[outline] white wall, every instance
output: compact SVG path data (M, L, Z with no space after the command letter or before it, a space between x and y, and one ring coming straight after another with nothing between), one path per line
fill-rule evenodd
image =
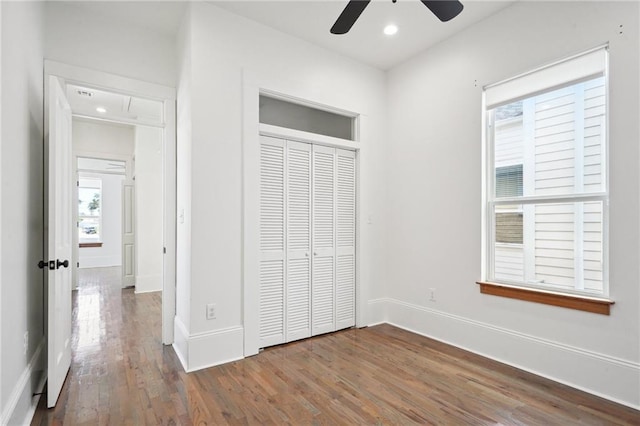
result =
M104 17L71 2L46 2L46 23L45 58L77 66L89 68L174 87L176 82L176 54L174 37L164 33L160 33L125 22L116 21L111 17Z
M1 162L1 244L0 287L1 346L0 424L22 424L32 411L32 393L37 392L44 368L44 342L43 315L45 311L43 303L43 272L36 265L43 257L43 178L41 165L43 161L43 36L42 32L43 6L38 2L2 2L1 30L2 126L0 154ZM28 347L24 349L24 333L28 333Z
M121 156L132 157L134 153L134 147L135 135L134 126L73 117L73 128L72 139L74 152L88 156L98 156L94 158L111 158L108 156Z
M184 209L184 223L178 223L178 271L176 345L189 370L243 356L242 219L242 75L266 76L286 86L302 88L302 97L363 114L361 129L363 147L360 157L360 218L372 216L372 225L362 219L360 280L367 301L381 297L383 293L384 272L383 265L384 230L381 226L384 205L385 79L384 73L204 3L193 3L183 30L180 53L182 64L178 94L178 184L178 216ZM206 303L215 303L217 307L216 320L206 320ZM367 321L381 320L369 318L366 311Z
M79 249L79 267L84 268L107 267L120 266L122 263L122 183L125 177L124 175L105 174L95 173L81 173L79 178L99 178L102 182L101 209L102 218L101 237L102 247L87 247Z
M636 407L640 406L640 295L638 257L639 226L638 102L638 2L519 2L388 72L390 134L388 220L384 225L390 230L387 249L389 274L386 307L390 322ZM610 215L610 294L616 302L608 316L480 294L475 281L481 278L481 135L481 87L608 41L610 45L610 172L611 192ZM428 288L436 288L436 302L428 301Z
M163 181L162 130L157 128L137 126L135 130L135 173L136 255L136 274L135 289L136 293L156 291L162 291L163 253Z
M74 118L72 128L73 154L95 158L118 159L127 158L129 167L134 153L135 130L133 126L84 119ZM121 230L122 212L122 204L121 187L123 176L103 174L95 175L103 179L103 233L102 238L103 246L98 248L82 248L78 249L80 268L119 266L122 262L122 234ZM92 176L90 173L84 176Z

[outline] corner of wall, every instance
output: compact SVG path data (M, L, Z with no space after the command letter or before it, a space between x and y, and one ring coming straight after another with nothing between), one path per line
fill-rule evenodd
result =
M244 340L244 329L240 326L200 333L190 334L185 326L180 319L176 317L173 347L183 367L186 372L191 372L238 360L245 357L242 351Z

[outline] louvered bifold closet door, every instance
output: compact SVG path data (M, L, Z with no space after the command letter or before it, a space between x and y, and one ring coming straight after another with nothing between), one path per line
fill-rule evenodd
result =
M260 348L285 342L285 231L286 227L285 218L285 142L276 138L261 137L260 156L260 239L259 294L260 305L259 318L259 326Z
M337 155L336 166L337 170L336 177L336 284L336 329L341 329L355 326L355 256L356 226L355 220L356 208L356 165L355 152L337 149Z
M287 257L286 261L287 269L286 294L286 340L291 341L311 336L311 179L311 144L287 141L287 168L286 172L287 186Z
M313 249L312 268L312 335L335 331L335 187L335 149L314 145L312 157L313 170L312 177L312 245Z

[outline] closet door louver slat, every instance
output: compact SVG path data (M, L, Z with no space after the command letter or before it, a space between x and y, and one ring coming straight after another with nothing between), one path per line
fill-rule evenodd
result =
M285 303L285 228L285 153L284 142L278 139L263 137L261 141L260 172L260 266L259 270L260 312L259 330L260 348L285 342L285 325L284 321Z
M286 321L286 340L291 341L311 336L311 180L311 145L287 141L287 244Z

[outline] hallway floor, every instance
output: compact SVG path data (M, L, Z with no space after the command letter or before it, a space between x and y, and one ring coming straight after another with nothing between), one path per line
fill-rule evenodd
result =
M640 412L388 325L348 330L266 349L257 356L188 374L184 372L172 348L161 345L161 293L135 294L133 289L120 289L119 272L107 269L88 271L80 277L83 282L73 296L73 357L70 371L56 407L48 411L42 397L32 425L130 425L313 424L511 424L515 425L640 424Z

